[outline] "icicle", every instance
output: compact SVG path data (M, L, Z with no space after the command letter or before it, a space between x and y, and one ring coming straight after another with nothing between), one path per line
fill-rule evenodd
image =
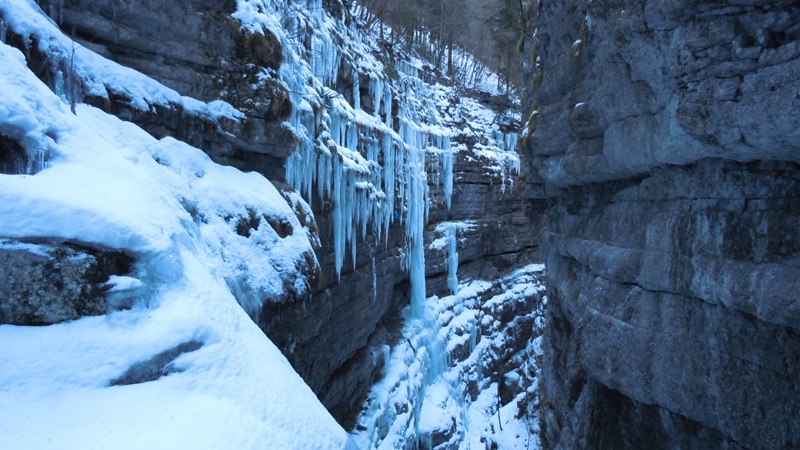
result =
M384 344L382 347L384 364L384 368L388 367L389 362L390 364L391 354L391 347L388 345Z
M344 254L344 248L346 240L346 227L344 215L344 210L342 178L342 164L340 161L341 156L335 155L333 159L333 181L332 179L334 206L332 215L334 238L334 245L335 267L337 275L340 280Z
M33 157L30 157L26 167L19 166L18 173L22 174L23 173L30 175L40 172L48 167L49 163L49 152L45 149L37 149L32 152L34 154L28 153Z
M353 69L353 110L361 110L360 85L359 74L357 70Z
M506 133L504 141L505 147L505 151L510 152L515 152L517 140L518 140L518 133Z
M341 135L340 118L339 114L336 110L332 110L329 115L330 124L330 130L331 138L337 145L341 145L341 141L340 136Z
M344 200L345 218L347 225L346 234L347 242L351 249L351 255L354 271L356 268L356 262L357 252L355 227L357 219L356 210L356 198L355 172L351 171L347 171L347 180L345 193L346 197Z
M406 142L410 142L413 146L406 146L408 161L406 168L406 185L405 200L407 204L406 231L407 253L406 267L410 274L411 288L411 308L413 317L422 317L424 313L426 293L425 281L425 261L423 243L423 233L429 207L427 192L427 180L425 168L425 153L420 148L420 134L416 128L406 120L401 119L401 134Z
M358 151L358 128L355 121L349 120L347 124L347 148L348 148L354 151Z
M69 103L68 97L65 88L65 81L63 71L58 70L56 74L53 91L60 99L66 103Z
M384 94L384 88L382 79L379 77L374 77L370 76L370 84L369 89L372 96L373 106L373 116L380 119L382 111L381 100Z
M1 15L0 18L0 41L4 44L6 43L7 27L5 20Z
M395 201L396 165L396 158L394 142L390 135L385 135L382 140L382 147L384 159L383 188L385 195L384 217L383 221L385 242L388 244L388 235L389 227L394 220Z
M455 295L458 290L458 282L457 273L459 258L457 251L457 224L453 223L446 224L445 235L447 247L447 266L448 268L447 283L450 290L451 294Z
M373 277L372 284L373 298L373 302L377 302L377 279L376 264L374 255L373 254L372 261L372 273Z
M317 164L317 185L320 198L327 198L331 196L334 175L333 170L333 155L329 152L326 151L318 157Z
M329 34L324 32L314 33L312 40L311 63L313 74L327 86L332 85L335 81L341 59L341 55L338 48Z
M447 144L448 148L444 150L442 161L443 185L444 183L443 189L445 197L445 200L448 210L451 206L454 181L454 164L455 156L448 140Z
M393 128L392 103L392 96L391 89L389 83L386 83L384 87L384 97L382 105L383 105L384 123L389 129Z

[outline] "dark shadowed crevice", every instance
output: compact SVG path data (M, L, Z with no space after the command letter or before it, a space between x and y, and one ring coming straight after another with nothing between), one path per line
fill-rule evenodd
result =
M182 372L183 370L173 365L174 361L183 354L195 351L202 347L204 343L193 340L181 344L173 348L160 353L148 360L139 362L132 366L120 377L110 381L110 386L115 386L139 384L154 381L169 374Z
M639 404L619 392L598 383L592 383L593 398L595 406L590 415L591 423L588 432L591 437L590 442L596 443L592 448L602 449L611 448L651 449L662 448L715 448L738 449L744 448L739 443L724 435L715 429L655 405Z
M0 173L14 175L23 174L27 173L28 161L27 153L19 141L3 134L0 134Z

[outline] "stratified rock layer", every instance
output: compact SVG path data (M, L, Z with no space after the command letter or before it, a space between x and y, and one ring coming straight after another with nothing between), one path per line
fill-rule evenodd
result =
M538 26L537 42L526 48L531 61L528 135L523 149L532 163L526 174L533 196L551 199L543 248L548 267L548 328L545 334L545 363L542 395L545 445L554 448L794 448L800 445L800 332L800 197L800 10L793 1L749 1L726 5L704 2L571 1L543 4L528 17Z

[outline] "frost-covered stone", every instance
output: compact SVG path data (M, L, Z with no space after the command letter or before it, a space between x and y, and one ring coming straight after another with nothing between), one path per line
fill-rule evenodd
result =
M346 448L348 436L244 310L308 292L316 264L312 233L313 220L299 218L306 209L299 197L283 196L264 176L218 165L199 149L172 137L157 139L138 126L86 104L73 103L57 88L38 79L34 62L18 49L0 42L0 130L17 141L28 156L49 155L36 171L0 175L0 259L2 312L28 316L22 324L62 322L46 326L0 325L0 404L0 439L7 448L93 447L98 448L184 446L195 448L249 448L267 441L278 448ZM102 78L110 69L129 75L126 85L113 85L134 95L131 99L174 99L199 114L236 119L236 111L222 103L205 103L178 95L156 81L85 50L76 51L76 66L90 79ZM40 41L55 61L70 41L29 1L0 3L0 14L18 36L48 36ZM253 306L234 297L231 279L241 283L257 300ZM130 270L106 267L115 254L131 255Z
M183 387L207 376L210 388L201 390L237 406L212 411L253 425L253 437L273 431L279 448L303 448L308 441L332 448L342 447L342 433L262 335L255 333L242 308L280 348L316 394L343 423L357 414L402 328L403 309L411 302L417 319L424 317L430 295L444 295L475 279L496 280L535 258L537 232L528 217L532 208L518 197L520 160L514 152L518 115L511 100L508 109L491 110L491 94L469 94L422 81L431 64L380 45L374 36L362 35L348 6L339 1L136 2L38 2L49 20L30 1L8 0L1 10L4 102L0 112L0 130L38 165L32 178L0 176L0 236L67 239L90 237L93 245L124 250L137 256L134 273L107 279L114 310L111 315L44 330L41 335L81 329L63 343L77 349L98 348L79 362L113 361L85 376L101 403L133 391L151 393L163 385ZM476 323L457 326L446 346L457 358L467 358L477 339ZM439 222L469 224L448 235L448 251L431 245ZM0 331L42 351L38 336L7 327ZM493 396L473 382L468 389L480 398L481 410L490 410ZM200 422L212 437L205 445L218 442L225 421ZM519 396L517 377L499 377L497 387ZM282 181L286 160L290 186L218 165L230 165ZM506 309L495 307L498 321L486 321L486 328L513 320ZM427 434L456 443L458 427ZM21 200L32 211L25 227L17 226ZM505 330L521 337L530 330L524 320ZM291 418L292 427L271 428L282 413ZM50 371L63 375L71 371L57 359ZM27 418L39 421L39 403L19 401L36 410ZM122 343L114 337L124 328L135 338ZM261 386L292 386L263 396ZM160 405L162 397L145 395L142 402ZM295 393L304 400L297 405L282 400ZM309 423L322 424L316 433L302 432ZM16 354L20 366L31 367L33 361ZM155 415L172 414L175 410L157 406ZM186 410L200 417L205 409L192 407ZM293 416L299 408L310 410L306 417ZM523 357L506 370L519 370ZM199 402L199 389L186 395ZM120 320L130 328L104 324ZM188 342L194 351L177 351ZM129 442L143 443L151 433ZM16 166L18 157L2 157ZM102 423L115 425L113 414ZM62 427L72 434L81 427ZM243 416L253 407L252 420Z

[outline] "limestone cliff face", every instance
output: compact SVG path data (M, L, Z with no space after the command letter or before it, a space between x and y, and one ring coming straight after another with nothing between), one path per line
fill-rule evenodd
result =
M550 448L793 448L800 445L800 365L800 312L799 219L800 141L800 9L794 1L753 1L721 3L696 2L571 1L540 3L528 17L538 28L535 42L526 47L530 68L529 122L523 150L531 162L527 174L533 197L550 199L543 249L548 268L549 326L545 336L545 362L542 395L545 441Z

